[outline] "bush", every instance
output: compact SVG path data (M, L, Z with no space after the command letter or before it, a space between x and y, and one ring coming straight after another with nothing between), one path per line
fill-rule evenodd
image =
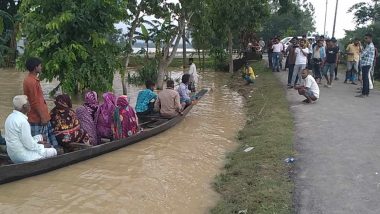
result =
M156 60L150 60L142 67L138 69L136 73L133 74L128 76L128 83L138 85L144 84L146 80L150 79L148 80L156 81L158 77L158 64Z
M210 51L210 56L213 62L213 65L214 69L219 70L225 70L226 65L228 65L227 59L228 61L228 55L225 50L226 49L220 48L212 48Z

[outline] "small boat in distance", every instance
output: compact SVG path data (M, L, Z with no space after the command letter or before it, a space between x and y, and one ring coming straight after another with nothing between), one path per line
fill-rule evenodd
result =
M4 165L0 166L0 184L2 184L29 177L47 172L89 159L130 145L146 139L161 133L171 128L183 120L193 107L195 105L190 105L184 110L182 114L170 119L158 117L147 117L141 125L143 131L133 136L127 138L109 142L90 147L83 147L76 151L59 155L55 157L33 161L24 163ZM197 100L201 99L207 92L207 89L201 89L195 96ZM3 154L0 158L7 158Z

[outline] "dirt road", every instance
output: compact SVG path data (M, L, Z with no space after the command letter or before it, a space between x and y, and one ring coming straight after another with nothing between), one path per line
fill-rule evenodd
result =
M320 99L314 104L302 104L301 102L304 98L298 95L297 91L286 89L291 111L293 112L295 120L295 146L298 153L296 157L295 200L296 213L307 214L325 213L329 214L342 213L357 213L376 214L380 213L380 92L373 90L368 98L355 98L357 85L344 84L342 79L333 83L333 88L321 88ZM279 72L276 76L286 85L287 72Z

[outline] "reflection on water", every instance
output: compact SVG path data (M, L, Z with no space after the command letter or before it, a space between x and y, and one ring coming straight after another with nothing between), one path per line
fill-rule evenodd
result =
M48 173L0 186L0 213L152 213L206 213L218 199L218 195L212 189L211 183L223 164L225 153L235 148L234 137L237 131L242 125L243 118L242 101L238 95L224 86L229 76L221 73L208 72L202 74L201 85L205 87L214 87L214 90L207 94L183 121L173 128L157 136L108 154ZM0 121L3 126L5 117L11 110L10 104L12 96L21 93L20 88L24 73L2 72L0 76L1 116ZM138 89L130 88L131 101L134 102ZM115 90L118 95L121 91L119 81L115 80ZM56 85L50 83L51 89Z

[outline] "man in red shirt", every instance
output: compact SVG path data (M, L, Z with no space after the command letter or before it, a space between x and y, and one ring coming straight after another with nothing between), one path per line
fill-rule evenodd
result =
M48 138L48 142L53 146L57 148L58 144L53 131L52 127L50 123L50 116L49 112L48 107L44 98L42 88L38 76L42 70L42 63L40 59L32 57L26 61L26 67L30 74L24 79L23 86L24 94L27 96L31 106L31 109L27 116L28 116L28 121L31 126L32 137L33 136L40 134Z

